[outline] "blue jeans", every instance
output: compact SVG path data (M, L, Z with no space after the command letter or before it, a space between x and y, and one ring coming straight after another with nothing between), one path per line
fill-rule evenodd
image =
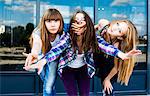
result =
M41 78L43 82L43 96L55 96L56 94L55 86L56 76L57 66L58 62L54 61L54 62L49 63L45 65L40 75Z

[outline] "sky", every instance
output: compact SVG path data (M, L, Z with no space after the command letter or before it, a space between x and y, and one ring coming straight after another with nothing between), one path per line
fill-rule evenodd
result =
M30 0L30 2L27 0L0 0L0 13L3 13L1 14L0 15L0 24L3 23L1 24L8 25L20 25L24 26L26 24L30 22L32 23L33 21L34 16L36 11L35 12L36 8L36 4L35 6L36 2L34 0L34 2Z
M17 26L19 25L24 26L28 23L33 23L35 26L36 22L36 14L41 14L41 16L46 9L50 7L57 8L62 14L64 18L64 21L68 23L70 19L70 17L73 13L74 12L73 10L80 8L84 10L89 14L92 19L94 19L94 5L96 5L96 7L95 7L97 11L96 16L96 23L99 19L104 18L109 20L120 19L128 19L132 21L136 26L139 31L140 35L142 35L146 34L145 28L143 27L146 27L146 7L147 0L95 0L98 3L94 4L94 0L81 0L78 2L75 0L40 0L41 9L39 13L36 13L36 0L0 0L0 13L3 13L1 14L0 15L0 25Z

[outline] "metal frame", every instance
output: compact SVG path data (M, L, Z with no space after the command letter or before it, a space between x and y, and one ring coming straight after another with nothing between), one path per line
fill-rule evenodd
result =
M149 13L150 7L150 1L148 0L147 1L147 21L148 19L147 23L148 37L147 41L148 39L147 44L147 94L150 94L150 58L149 60L150 56L150 23L149 25L150 21L149 17L150 15L150 11Z
M146 23L147 27L147 32L148 36L147 34L148 39L146 40L148 40L147 43L147 54L146 58L147 64L147 68L146 72L148 72L144 74L146 74L146 78L147 78L146 82L147 86L146 84L146 90L145 90L147 94L150 94L150 58L149 60L150 56L150 23L149 25L150 21L150 18L149 20L150 14L149 10L150 12L150 0L146 0L147 4L146 2L147 17L146 16L147 22L146 21L147 25ZM93 4L95 5L94 8L94 22L96 22L98 14L97 15L98 11L97 9L98 7L98 0L94 0L95 3ZM143 93L145 93L144 91Z
M148 39L147 44L147 69L146 73L147 75L146 79L147 77L146 84L147 84L146 87L147 90L145 90L147 94L149 94L150 96L150 58L149 60L150 56L150 23L149 25L150 21L149 17L150 15L150 11L149 13L150 7L150 0L147 0L147 7L146 5L147 11L147 19L146 17L147 21L147 34L148 38L147 41ZM33 73L30 74L26 72L22 74L21 72L21 76L23 75L27 76L29 75L33 75L34 77L35 82L34 82L33 86L35 87L35 93L33 93L31 94L38 95L40 92L40 86L41 88L40 84L40 80L37 75ZM36 0L36 26L37 26L40 20L40 0ZM94 21L96 24L98 13L97 15L98 11L97 9L98 7L98 0L94 0L93 3L94 1L94 11L93 9L94 13ZM92 88L94 92L94 94L97 94L95 88L96 90L97 86L94 86L94 82L96 82L95 78L94 80L93 78L93 84ZM4 76L10 75L8 76L13 76L13 74L11 71L11 75L7 74L4 74L0 72L0 73L1 76L6 75ZM19 94L23 94L21 93L16 93L16 95ZM15 75L19 73L14 73ZM142 91L142 93L146 93L144 92Z

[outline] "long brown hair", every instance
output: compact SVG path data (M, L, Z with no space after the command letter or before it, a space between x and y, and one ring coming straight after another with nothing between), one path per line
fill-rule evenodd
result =
M85 26L85 30L83 34L82 43L82 48L84 51L85 52L90 51L88 50L92 49L92 51L96 51L96 49L98 45L95 32L94 25L91 19L87 13L81 10L78 10L72 17L70 23L71 24L75 22L75 20L76 14L81 13L83 14L85 19L86 25ZM76 50L77 42L77 35L72 29L70 25L70 30L71 42L73 43L71 43L74 49L75 50Z
M43 15L41 19L37 28L39 29L41 33L42 47L42 53L45 54L51 47L50 41L49 38L50 36L48 35L50 35L46 27L45 22L47 20L60 20L60 26L57 33L60 35L62 35L63 31L63 29L64 23L63 18L59 11L56 9L47 9ZM32 38L30 39L31 41L32 43Z
M108 27L114 24L114 23L125 22L128 26L128 28L126 34L124 34L121 38L120 40L120 37L116 37L117 39L118 44L119 42L118 49L119 49L124 52L126 52L124 53L128 52L133 49L136 49L136 45L138 44L138 35L137 30L135 26L131 21L127 20L115 20L111 22L108 26ZM128 85L128 82L133 71L134 66L135 62L136 62L135 57L133 57L131 58L123 61L117 58L114 59L114 64L117 64L118 68L117 67L118 73L118 80L116 80L122 84ZM111 35L106 32L104 35L105 40L110 43L112 43L110 38L109 36Z

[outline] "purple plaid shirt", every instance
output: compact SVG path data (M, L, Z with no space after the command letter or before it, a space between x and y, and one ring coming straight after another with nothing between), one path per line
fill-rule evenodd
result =
M59 58L58 71L58 72L61 77L61 74L63 70L64 67L69 65L72 61L74 61L77 55L78 54L75 54L72 47L71 48L71 43L70 36L68 32L64 32L60 39L60 40L56 46L51 48L51 50L43 57L48 61L46 62L50 62L54 60ZM120 50L119 50L113 46L107 43L104 39L97 35L98 45L99 45L99 49L106 53L106 54L114 56L117 56L118 52L120 52ZM84 59L84 60L88 67L88 74L92 79L92 77L95 73L94 62L93 57L93 53L90 49L88 52L84 53L85 54Z

